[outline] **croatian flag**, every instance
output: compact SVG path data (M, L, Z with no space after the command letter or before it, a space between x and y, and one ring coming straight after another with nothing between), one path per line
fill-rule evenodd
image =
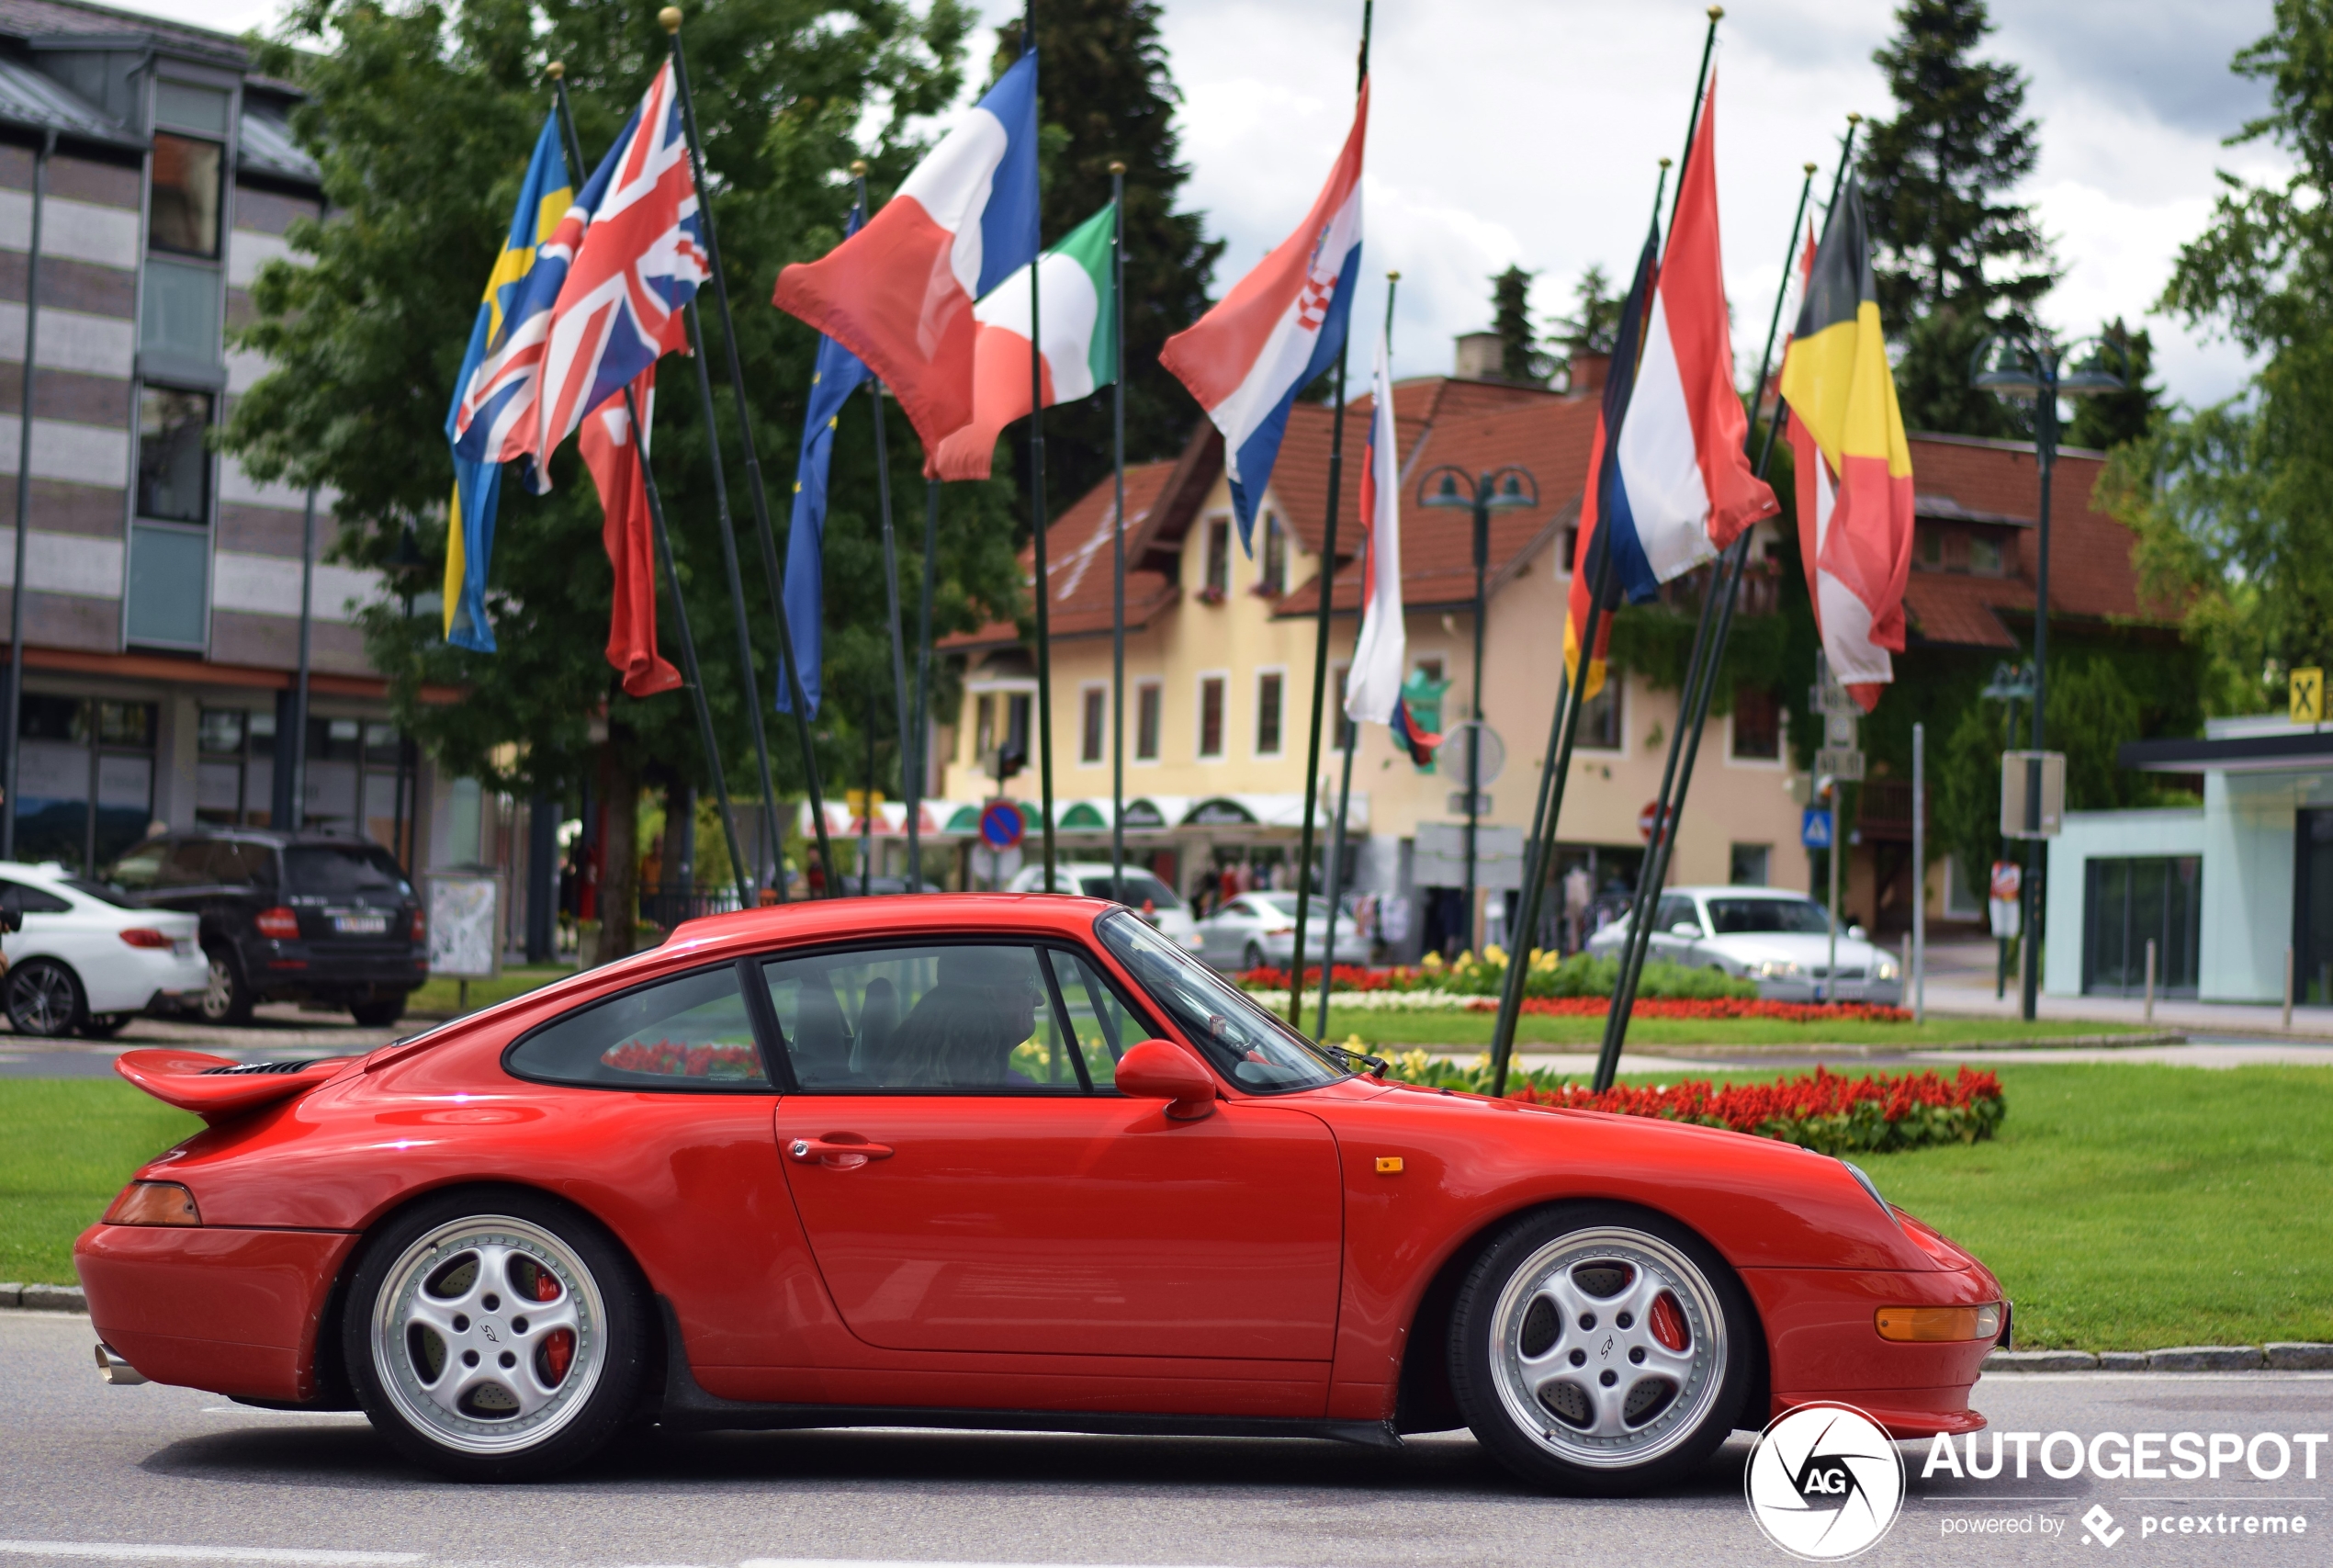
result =
M1023 55L913 171L896 195L866 226L816 263L790 265L780 275L772 302L844 346L881 378L910 419L929 455L974 417L975 303L1038 255L1037 58L1033 50Z
M1631 600L1648 599L1657 586L1711 558L1750 525L1780 510L1770 488L1752 473L1746 454L1747 419L1734 382L1728 313L1723 288L1715 175L1715 76L1694 140L1646 328L1645 345L1617 448L1618 472L1634 536L1634 549L1614 530L1623 579Z
M1195 325L1167 340L1160 362L1189 389L1224 435L1226 467L1242 543L1251 556L1254 518L1269 480L1296 395L1333 365L1345 345L1350 300L1359 269L1362 229L1360 187L1369 88L1364 79L1347 140L1324 189L1302 226L1249 273Z
M1399 513L1400 476L1389 347L1381 330L1372 380L1372 407L1359 492L1359 510L1364 534L1362 618L1344 698L1347 719L1387 724L1418 765L1426 766L1442 738L1421 730L1408 712L1403 695L1406 649Z

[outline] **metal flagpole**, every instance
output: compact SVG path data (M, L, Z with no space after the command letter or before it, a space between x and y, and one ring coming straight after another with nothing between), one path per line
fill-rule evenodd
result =
M35 162L28 266L25 338L21 371L20 433L14 525L10 640L11 656L6 681L5 792L0 792L0 860L15 860L18 807L22 682L26 649L24 636L33 419L35 401L37 321L39 310L42 226L49 165L56 145L56 132L48 130Z
M1122 814L1124 804L1125 529L1124 521L1124 389L1126 376L1123 325L1124 252L1123 197L1125 164L1114 160L1110 166L1112 181L1113 228L1111 258L1113 303L1112 341L1116 373L1113 389L1112 624L1112 680L1110 699L1112 765L1111 864L1114 899L1125 903Z
M873 408L882 547L885 570L903 795L910 825L919 807L919 792L910 776L913 754L909 738L910 715L906 675L898 568L889 478L883 385L879 378L870 376L867 382ZM865 161L853 162L852 168L861 211L866 211Z
M1332 721L1338 725L1343 752L1339 797L1331 834L1331 845L1325 877L1325 905L1329 924L1322 969L1318 1024L1314 1038L1326 1043L1335 947L1335 931L1339 897L1355 757L1359 728L1347 719L1341 701ZM1389 270L1385 328L1388 355L1400 272ZM1374 518L1362 518L1361 523L1369 540L1369 549L1375 550ZM1358 612L1365 619L1369 606L1364 599ZM1301 965L1290 986L1301 984ZM1359 635L1357 629L1356 658Z
M1289 996L1289 1023L1301 1032L1303 1009L1303 974L1321 756L1322 739L1341 484L1343 438L1346 421L1346 386L1351 311L1349 300L1345 314L1345 333L1338 350L1331 404L1333 422L1323 544L1317 577L1319 586L1314 662L1311 696L1307 764L1303 777L1304 803L1295 881L1297 901ZM1357 96L1367 80L1374 0L1364 0L1364 17L1357 68ZM1333 941L1324 965L1333 968Z
M304 826L308 719L310 701L312 636L312 581L315 548L314 529L317 489L313 484L308 489L303 517L303 549L298 661L289 742L291 779L289 827L296 830ZM280 755L284 743L279 739L277 750ZM360 791L359 818L363 815Z
M780 675L792 703L812 818L828 897L840 895L828 834L807 705L785 612L773 530L753 434L735 325L720 256L680 30L682 17L677 6L660 10L659 20L666 29L689 150L716 304L723 324L731 389L738 413L749 497L755 514L764 570L778 637ZM786 898L782 848L772 846L778 868L773 878L780 902Z
M1043 422L1043 368L1041 282L1043 258L1041 205L1035 216L1031 269L1031 353L1030 479L1031 511L1033 582L1037 646L1038 712L1043 846L1043 891L1055 892L1055 818L1049 609L1051 595L1047 559L1047 524ZM1033 0L1026 0L1020 41L1024 54L1034 52Z
M665 517L649 456L648 431L631 384L627 381L623 391L663 575L669 587L684 662L685 678L693 697L701 739L722 819L724 834L742 904L752 903L736 829L734 816L682 588L678 579ZM553 77L557 105L568 156L578 169L585 168L562 73Z
M910 884L919 892L923 886L919 821L921 807L921 792L928 772L928 722L937 530L941 491L940 480L928 480L923 565L920 576L916 681L912 717L915 777L908 795L907 850Z

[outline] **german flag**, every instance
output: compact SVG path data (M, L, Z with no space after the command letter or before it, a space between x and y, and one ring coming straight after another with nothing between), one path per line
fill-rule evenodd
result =
M1867 712L1876 706L1881 685L1893 681L1891 655L1906 647L1902 601L1912 547L1914 492L1910 454L1885 348L1860 184L1850 177L1831 211L1807 277L1804 300L1781 370L1780 390L1788 406L1797 471L1799 532L1809 587L1830 668Z

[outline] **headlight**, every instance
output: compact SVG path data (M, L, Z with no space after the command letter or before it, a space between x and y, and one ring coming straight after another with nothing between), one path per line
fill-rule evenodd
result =
M1795 962L1770 960L1761 962L1753 966L1753 971L1758 977L1767 979L1793 979L1800 977L1803 974L1801 966Z
M1874 969L1874 975L1878 980L1887 981L1897 979L1899 973L1899 966L1896 961L1883 957L1877 961Z
M1182 936L1178 940L1181 945L1192 951L1201 950L1204 945L1204 938L1202 934L1194 931Z

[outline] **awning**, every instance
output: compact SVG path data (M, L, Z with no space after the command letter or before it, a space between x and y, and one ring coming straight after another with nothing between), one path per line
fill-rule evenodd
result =
M2211 772L2260 773L2311 770L2333 765L2333 729L2299 729L2218 738L2145 740L2124 743L2118 750L2119 765L2139 771L2188 773Z

